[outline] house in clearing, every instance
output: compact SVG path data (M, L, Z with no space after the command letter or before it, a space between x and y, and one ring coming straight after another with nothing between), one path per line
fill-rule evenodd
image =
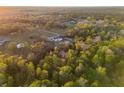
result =
M64 38L65 37L58 35L54 35L56 36L52 36L48 37L49 42L50 41L59 42L63 40Z
M48 37L48 40L54 42L63 43L68 44L72 42L72 39L70 38L65 37L67 36L56 35L54 36L52 36Z
M24 43L20 43L18 44L17 44L16 48L17 46L17 50L18 49L24 48L25 47Z

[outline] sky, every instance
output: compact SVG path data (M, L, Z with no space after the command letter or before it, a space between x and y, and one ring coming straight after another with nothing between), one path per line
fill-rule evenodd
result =
M124 6L124 0L0 0L0 6Z

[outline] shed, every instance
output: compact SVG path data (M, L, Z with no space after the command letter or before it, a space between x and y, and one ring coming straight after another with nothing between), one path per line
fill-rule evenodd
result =
M16 47L19 48L17 49L24 48L25 47L24 43L18 43Z

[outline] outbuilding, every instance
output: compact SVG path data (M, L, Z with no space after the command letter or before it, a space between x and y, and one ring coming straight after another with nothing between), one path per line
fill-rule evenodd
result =
M24 43L18 43L16 47L19 49L24 48L25 47Z

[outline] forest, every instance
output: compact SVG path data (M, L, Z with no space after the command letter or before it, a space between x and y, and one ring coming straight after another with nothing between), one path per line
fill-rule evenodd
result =
M124 7L7 7L9 12L3 13L5 12L0 13L0 86L3 87L120 87L124 86Z

